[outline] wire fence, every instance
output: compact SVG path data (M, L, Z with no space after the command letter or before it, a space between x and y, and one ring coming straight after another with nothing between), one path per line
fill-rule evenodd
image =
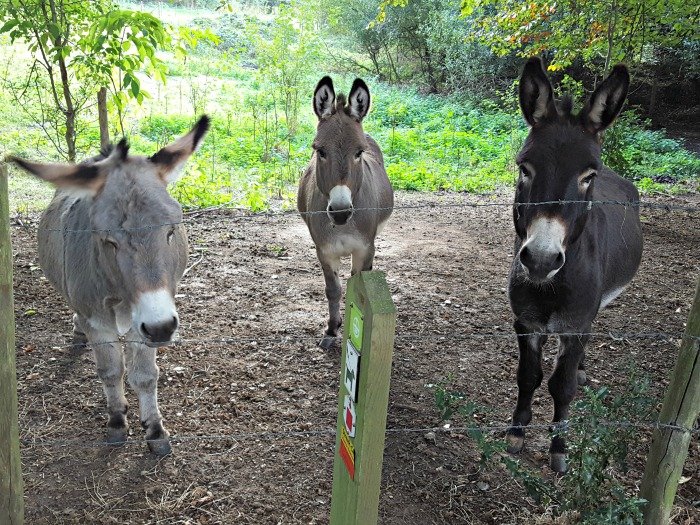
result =
M171 435L168 440L172 443L237 441L266 441L318 437L331 437L336 435L337 428L328 428L309 430L242 432L227 434L195 435ZM489 433L505 433L514 426L506 424L496 425L477 425L455 426L446 424L438 426L404 427L386 428L385 435L395 435L420 433L447 434L454 434L474 432ZM54 448L67 447L83 449L140 445L145 445L148 441L144 439L134 438L119 442L109 442L105 441L89 442L78 439L39 439L21 438L20 443L24 446ZM652 421L635 422L627 421L598 421L597 425L610 428L631 428L643 430L668 430L685 434L700 435L700 426L689 428L672 424L664 424ZM565 433L571 428L568 422L563 421L556 424L530 424L519 428L530 431L541 431Z
M433 333L396 334L395 339L399 344L424 341L459 341L471 339L491 339L498 340L548 336L608 339L615 341L636 341L640 340L676 342L686 339L700 342L700 337L681 333L659 332L533 332L517 334L510 331L497 332ZM616 201L559 200L533 203L518 203L498 201L449 203L406 204L389 207L355 208L354 213L364 212L456 209L505 207L514 208L540 206L583 205L588 207L610 205L631 208L696 213L700 216L700 206L638 201ZM258 441L266 440L305 439L316 437L329 438L336 436L336 428L319 428L310 430L260 431L205 435L174 435L169 438L172 443ZM179 339L173 342L171 346L208 345L282 344L293 342L318 342L318 336L298 333L281 333L276 335L260 336L240 336ZM452 426L448 424L440 426L400 427L386 429L386 435L397 435L415 433L453 434L464 432L484 432L493 433L506 432L511 425L482 425ZM145 439L129 439L123 443L89 442L79 439L34 439L25 437L20 440L24 447L67 447L80 449L138 445L148 443ZM129 232L197 223L194 218L204 213L220 211L242 211L235 208L216 207L187 212L181 221L119 229L75 229L43 228L43 230L67 233L88 233L124 231ZM626 421L600 421L600 425L616 428L635 428L649 430L663 429L695 435L700 434L700 427L689 428L651 421L634 422ZM277 210L226 216L227 221L235 222L298 215L306 216L327 215L328 211ZM84 350L103 345L130 344L143 344L142 340L131 340L127 337L95 343L50 344L52 348ZM527 430L544 431L553 431L553 424L532 424L527 426ZM20 216L14 226L28 228ZM16 342L20 345L35 344L30 340ZM468 348L460 352L470 352ZM475 348L474 352L484 351ZM557 426L562 427L561 421Z
M441 341L448 340L459 341L473 339L516 339L522 337L565 337L610 339L614 341L637 340L648 340L669 342L687 339L693 341L700 341L700 337L683 333L653 332L554 332L529 332L520 334L514 333L474 332L443 334L397 334L394 339L400 342L409 341ZM255 343L276 343L305 342L310 343L318 341L319 335L299 334L280 334L276 336L239 336L211 338L183 338L170 342L167 346L179 347L191 345L237 345ZM122 344L133 344L140 345L144 344L143 340L123 338L100 342L57 344L49 343L52 349L66 349L85 350L95 347ZM32 344L32 340L18 340L17 344ZM341 335L330 338L337 342L341 342Z
M378 212L383 211L401 212L409 210L430 210L472 208L507 207L524 208L545 206L584 205L590 208L594 206L621 206L625 208L630 208L697 213L700 219L700 206L684 204L676 204L641 201L595 200L555 200L549 201L523 203L503 202L505 201L416 204L403 204L390 207L370 207L354 208L354 213ZM235 222L299 215L300 216L329 215L336 213L345 213L345 210L332 211L320 210L309 211L287 210L274 210L251 213L245 213L239 208L232 208L223 206L196 210L189 212L192 217L177 221L126 228L117 228L99 229L43 228L37 227L36 230L69 233L93 233L134 232L162 228L170 228L180 225L195 223L194 216L210 211L224 211L228 210L242 212L240 215L229 215L226 219ZM20 227L27 227L19 217L13 226Z

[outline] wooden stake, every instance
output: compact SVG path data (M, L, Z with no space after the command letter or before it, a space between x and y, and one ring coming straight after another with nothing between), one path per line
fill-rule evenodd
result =
M14 320L12 252L10 233L7 170L4 165L0 165L0 524L21 525L24 521L23 487L21 471L18 422L18 409L17 386L15 363L15 325Z
M377 523L390 380L396 317L396 310L383 272L360 272L350 278L347 285L344 334L342 344L341 369L336 440L330 522L334 525L371 525Z
M645 525L666 525L670 523L670 515L684 464L688 454L691 433L685 429L692 429L700 414L700 338L700 280L697 284L694 301L691 308L684 337L670 383L667 390L659 419L660 424L675 425L680 429L662 428L655 430L641 486L640 496L648 501L644 509Z

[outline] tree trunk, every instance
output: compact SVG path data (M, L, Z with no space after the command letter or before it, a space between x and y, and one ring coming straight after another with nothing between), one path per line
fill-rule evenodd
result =
M659 87L658 76L657 78L656 72L652 72L652 83L648 109L649 117L652 122L652 126L656 127L658 123L656 116L657 112L657 99Z
M100 146L102 150L108 147L110 143L109 129L108 124L107 95L107 89L103 87L98 91L97 100L98 114L100 134Z

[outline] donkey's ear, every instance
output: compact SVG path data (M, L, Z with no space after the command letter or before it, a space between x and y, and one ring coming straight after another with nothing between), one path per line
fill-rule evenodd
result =
M620 64L614 67L610 75L599 85L591 96L581 114L581 120L584 127L592 132L597 133L602 131L611 125L621 110L627 95L630 81L630 77L627 69L624 65Z
M353 83L349 96L349 111L351 116L360 121L367 115L370 105L370 95L368 87L363 80L357 78Z
M537 57L532 57L526 63L519 84L519 100L521 110L526 121L532 126L534 126L557 114L556 107L554 103L552 86L547 76L544 71L541 60Z
M10 156L5 160L12 162L28 172L59 187L72 189L83 190L93 193L97 193L104 185L106 177L99 169L99 165L93 164L69 164L47 163L37 163Z
M150 162L156 165L158 169L158 173L165 184L176 181L181 175L182 169L185 163L188 159L200 146L203 138L210 126L210 120L208 116L203 115L194 126L191 131L171 144L165 147L149 158Z
M319 120L326 118L333 114L335 111L335 101L336 97L332 80L329 76L324 76L317 85L314 92L313 101L313 105L314 111Z

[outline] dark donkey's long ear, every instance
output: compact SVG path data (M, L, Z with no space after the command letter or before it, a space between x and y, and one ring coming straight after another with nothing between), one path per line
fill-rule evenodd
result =
M557 112L553 97L553 88L543 68L541 60L537 57L532 57L526 63L519 84L519 99L521 110L526 121L532 126L536 125L556 115Z
M317 85L314 92L313 101L313 105L314 111L319 120L329 117L331 115L335 112L335 103L336 97L332 80L329 76L324 76Z
M623 65L619 64L614 67L610 75L599 85L591 96L580 116L583 126L591 132L597 133L602 131L611 125L621 110L627 95L630 81L630 77L627 68Z
M59 187L83 190L93 193L98 192L102 187L106 179L106 175L99 169L101 164L70 164L48 163L38 163L24 160L16 157L10 156L6 160L14 163L28 172Z
M363 80L357 78L353 83L349 96L349 107L350 115L359 121L360 121L365 117L369 110L370 104L370 96L369 89Z
M187 160L200 146L203 138L209 129L210 125L210 120L208 116L203 115L194 126L191 131L171 144L165 147L149 158L150 161L157 166L159 175L166 184L175 181L181 176L182 168Z

